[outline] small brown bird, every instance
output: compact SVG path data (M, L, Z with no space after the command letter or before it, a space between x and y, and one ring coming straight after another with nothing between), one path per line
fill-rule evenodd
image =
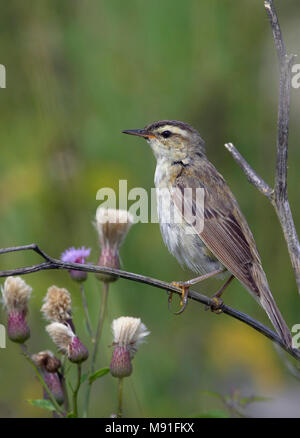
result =
M280 337L287 345L291 345L291 334L272 296L253 236L234 196L224 179L206 157L205 144L198 131L188 124L183 122L171 120L165 120L152 123L143 129L131 130L126 130L122 133L144 137L151 147L157 160L157 165L155 175L155 185L157 189L168 189L169 196L166 196L166 191L157 191L158 215L163 239L171 254L175 256L179 263L187 265L192 271L203 275L189 281L174 283L183 289L183 310L187 301L188 286L213 276L221 276L228 270L231 275L224 285L214 296L216 304L215 309L220 309L220 297L226 287L235 276L240 281L265 310ZM202 188L204 192L204 208L197 202L197 198L194 194L186 200L184 194L186 189L196 190ZM163 218L166 212L170 207L182 215L181 223L170 220L166 222ZM196 224L192 221L194 216L203 217L203 223ZM189 232L193 223L193 233Z

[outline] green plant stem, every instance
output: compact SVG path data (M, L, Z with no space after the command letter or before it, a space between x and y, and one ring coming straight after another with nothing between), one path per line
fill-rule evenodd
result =
M89 375L94 374L99 344L102 332L103 325L106 313L108 297L109 289L109 283L104 281L103 286L103 292L102 292L100 308L97 328L96 331L94 348L91 363ZM92 383L89 383L87 389L85 405L84 417L86 418L88 415L89 403Z
M69 412L69 398L66 383L65 374L65 370L66 356L65 354L62 361L61 370L61 383L63 391L64 397L64 405L66 412Z
M82 299L82 303L85 315L87 329L93 343L95 342L95 340L91 323L88 310L87 301L84 288L83 283L80 284L80 288Z
M103 325L106 313L108 297L109 287L109 283L104 281L103 286L103 293L102 293L100 309L98 322L95 339L95 344L92 358L91 367L92 374L95 370L96 361L97 357L98 349L102 332Z
M30 364L34 370L38 379L47 393L51 401L57 412L60 416L65 416L64 412L57 402L48 386L44 380L44 379L38 368L33 361L27 351L26 345L22 344L21 345L21 349L22 353L25 358Z
M78 394L81 383L81 364L78 364L77 367L77 383L75 388L73 392L73 414L75 418L78 418Z
M123 378L119 378L118 387L118 405L117 414L117 418L122 418L123 414Z

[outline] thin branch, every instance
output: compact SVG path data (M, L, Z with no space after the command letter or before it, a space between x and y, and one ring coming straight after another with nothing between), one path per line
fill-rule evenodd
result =
M286 49L284 44L280 27L276 11L272 0L268 0L264 2L266 11L269 17L274 39L278 59L280 74L279 96L278 109L277 136L277 160L275 180L275 202L281 202L287 199L287 169L289 121L290 98L291 76L291 71L294 59L294 55L287 55Z
M232 143L228 143L224 145L242 169L244 172L249 182L257 188L260 192L266 196L271 199L274 193L274 190L257 174L242 156Z
M286 51L285 46L283 40L281 31L277 14L272 0L267 0L264 2L264 6L269 17L270 22L272 30L278 57L279 63L283 59L286 54Z
M24 274L51 269L71 270L70 269L95 273L109 274L121 278L153 286L162 290L175 293L181 296L182 290L169 283L153 278L130 272L89 264L68 263L50 257L35 244L24 246L1 249L0 254L24 250L33 250L39 254L45 259L51 261L37 265L5 271L0 271L0 278L5 277ZM289 354L300 361L300 351L287 346L276 333L261 323L252 318L246 314L224 304L222 308L222 313L226 314L248 325L277 344ZM214 302L210 297L201 294L189 289L188 298L209 307L213 306Z
M233 145L232 143L225 144L225 146L242 169L249 181L253 185L270 200L277 214L287 245L299 292L300 294L300 245L290 206L288 199L287 188L287 171L289 120L290 104L291 72L294 59L294 55L288 55L284 44L280 27L276 11L272 0L265 0L264 5L269 18L273 34L279 64L280 76L277 131L277 153L275 179L275 189L271 189L268 185L251 167Z

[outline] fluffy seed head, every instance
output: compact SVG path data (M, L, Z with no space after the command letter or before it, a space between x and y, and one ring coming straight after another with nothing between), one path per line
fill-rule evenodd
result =
M145 337L150 334L145 325L142 323L140 318L128 317L120 317L120 318L113 320L112 326L113 336L113 345L118 346L126 347L130 353L130 357L133 358L134 354L137 352L139 345L145 341Z
M44 303L41 310L44 315L45 319L52 322L60 322L62 323L69 320L71 317L71 295L67 290L63 288L59 288L55 286L51 286L48 291L44 299Z
M54 355L51 351L47 350L46 351L42 351L36 354L32 355L32 359L37 366L43 370L47 371L49 373L54 373L60 368L61 364L60 360L54 356Z
M87 348L83 345L79 339L73 332L70 326L61 323L55 322L45 327L53 341L58 347L60 351L67 354L70 361L76 363L80 363L88 358L88 352Z
M58 322L54 322L46 326L46 330L52 339L59 349L61 351L65 353L68 353L68 349L70 344L75 336L75 335L69 326L66 325Z
M3 287L1 287L2 294L4 306L9 314L12 311L21 312L26 316L28 309L28 301L32 292L32 288L20 277L13 277L11 276L6 279Z
M96 221L95 225L99 236L99 240L101 247L107 247L107 246L118 249L120 247L130 228L134 222L134 218L129 212L125 210L107 209L99 207L96 213Z

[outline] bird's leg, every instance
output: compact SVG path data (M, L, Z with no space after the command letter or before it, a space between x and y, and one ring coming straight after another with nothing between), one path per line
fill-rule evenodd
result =
M206 306L205 309L207 311L209 307L214 313L220 314L218 313L222 313L223 299L222 301L221 297L225 290L234 278L234 277L232 274L229 278L219 290L214 294L212 298L213 304L210 306Z
M172 286L179 287L182 291L182 296L179 311L174 313L175 315L180 314L185 310L188 300L188 295L189 287L192 285L210 278L221 273L225 270L224 268L220 268L204 275L197 277L185 282L177 281L179 282L171 282ZM170 306L172 299L172 293L169 294L168 305Z

